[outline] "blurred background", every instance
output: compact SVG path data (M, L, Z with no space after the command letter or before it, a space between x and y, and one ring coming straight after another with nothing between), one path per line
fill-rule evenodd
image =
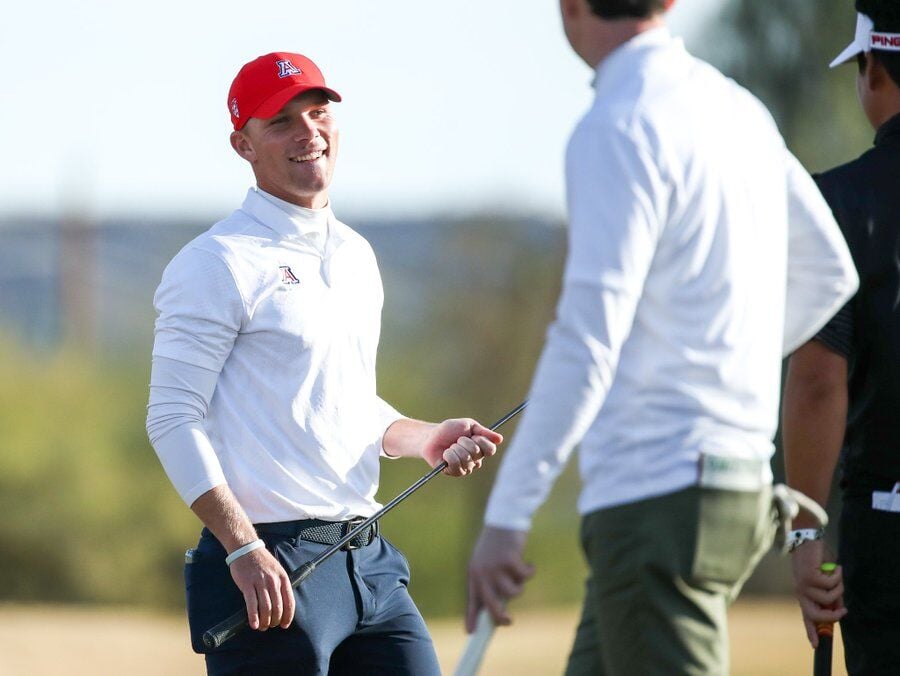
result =
M13 624L20 604L101 605L126 610L138 607L175 616L183 612L182 553L195 542L200 525L170 486L143 431L153 325L152 295L166 264L182 245L239 206L253 175L229 147L226 92L239 65L272 50L300 51L313 57L345 100L337 109L343 140L331 199L337 216L369 238L379 258L386 294L379 364L379 392L407 415L428 420L465 415L490 422L523 399L554 308L565 249L562 159L568 132L591 101L591 71L568 50L554 3L504 0L261 3L160 1L149 4L47 1L6 7L0 29L0 74L5 151L0 166L0 599L0 626ZM853 65L829 71L826 64L852 39L855 16L851 0L679 0L670 14L672 28L692 50L749 88L771 108L790 147L812 173L849 160L870 146L873 135L856 102ZM383 521L384 533L404 550L413 567L412 593L428 618L458 618L464 605L464 569L493 477L494 466L464 481L436 480ZM577 477L571 465L537 519L528 554L540 569L517 608L574 607L581 594L584 570L577 541ZM770 556L749 583L746 594L788 595L788 562ZM425 472L424 464L384 463L381 497L388 500Z

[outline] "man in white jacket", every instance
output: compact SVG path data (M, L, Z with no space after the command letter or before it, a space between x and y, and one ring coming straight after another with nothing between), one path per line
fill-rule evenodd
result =
M157 312L147 429L151 440L176 490L206 526L185 568L189 620L194 648L205 653L201 633L245 606L251 629L206 655L209 674L439 674L431 639L407 589L409 570L403 555L378 534L377 522L320 565L304 585L292 591L286 570L299 568L377 510L379 457L420 457L433 467L446 459L450 476L467 475L493 454L502 437L468 418L433 424L407 419L376 395L375 364L384 291L372 249L362 237L334 217L328 194L339 147L339 132L331 103L341 100L312 61L300 54L276 52L255 59L240 69L228 95L232 147L251 167L257 180L239 209L185 246L167 267L154 300Z
M576 443L580 445L582 540L590 571L582 618L569 662L569 674L728 673L726 608L772 540L770 461L776 427L782 357L815 334L855 291L858 280L838 227L812 179L788 151L767 109L753 96L707 64L692 57L668 31L663 18L671 0L561 0L565 34L576 53L595 71L595 102L571 135L566 160L570 231L562 294L531 388L530 405L503 460L470 565L468 628L484 606L501 625L509 621L503 601L519 593L532 572L521 557L531 520Z

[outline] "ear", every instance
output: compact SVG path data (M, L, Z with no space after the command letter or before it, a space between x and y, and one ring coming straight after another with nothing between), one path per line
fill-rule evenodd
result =
M867 65L864 74L867 88L874 92L879 91L890 81L890 77L880 59L870 51L866 56Z
M251 140L243 131L233 131L230 136L230 142L232 147L238 155L252 164L256 159L255 151Z
M567 20L576 19L581 13L581 3L585 0L560 0L560 10L563 17Z

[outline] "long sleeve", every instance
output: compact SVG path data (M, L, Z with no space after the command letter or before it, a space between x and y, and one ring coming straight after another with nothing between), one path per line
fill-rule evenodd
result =
M793 156L786 152L789 209L788 213L789 225L788 268L783 351L786 356L814 336L856 292L859 281L849 250L831 211L812 178Z
M152 367L147 422L148 436L169 478L184 501L190 505L201 495L216 486L227 483L220 463L202 425L216 385L217 374L204 368L162 357L154 357Z
M621 348L629 333L660 234L660 211L665 192L652 161L635 141L619 130L579 130L570 142L567 163L570 234L563 289L529 395L529 406L503 459L484 519L488 525L527 531L534 512L544 500L572 450L594 420L612 384Z
M215 389L218 377L238 334L243 316L243 303L232 275L223 261L206 251L186 247L168 266L154 298L157 313L147 421L148 436L170 480L183 500L189 505L207 490L226 482L220 462L202 425Z
M375 408L376 414L376 427L379 432L377 444L380 456L390 459L394 459L397 457L386 454L383 444L384 435L388 428L395 422L406 417L381 398L376 396Z

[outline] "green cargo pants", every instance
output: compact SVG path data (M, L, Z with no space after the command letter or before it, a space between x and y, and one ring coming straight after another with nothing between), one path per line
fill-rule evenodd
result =
M729 671L727 609L758 562L771 545L775 527L769 487L755 493L692 487L671 494L594 512L584 517L581 528L582 541L590 571L582 616L566 672L567 676L673 676L688 675L723 676Z

